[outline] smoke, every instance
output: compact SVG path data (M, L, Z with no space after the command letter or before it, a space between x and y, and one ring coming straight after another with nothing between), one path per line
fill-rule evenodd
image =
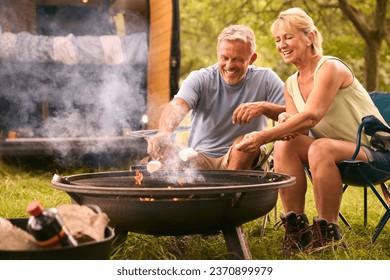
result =
M1 112L0 129L5 139L9 131L17 131L18 137L51 138L104 137L122 136L124 131L140 129L140 121L146 105L146 72L148 49L146 32L133 33L123 37L115 36L75 36L71 34L64 36L51 36L33 35L25 32L14 34L5 32L0 34L0 108ZM100 141L101 145L85 146L78 146L80 154L91 152L105 152L110 146L109 141ZM54 149L64 157L70 153L72 146L64 143L47 148ZM51 141L46 144L51 145Z
M130 67L125 68L122 72L116 67L110 67L104 66L100 68L86 69L82 67L78 67L69 73L69 69L62 69L61 74L66 79L70 79L64 84L56 87L48 94L49 112L50 115L42 128L41 133L43 137L94 137L115 136L122 135L122 131L126 128L135 129L139 128L141 116L145 108L145 98L144 79L141 68L138 72ZM63 79L59 76L57 81Z
M183 161L180 157L179 153L183 148L181 145L174 142L174 137L172 137L170 145L166 149L158 160L162 163L161 168L157 172L153 172L149 174L152 179L156 180L160 180L163 178L164 182L171 184L180 186L182 184L191 184L206 183L205 178L201 172L198 171L202 168L198 164L202 161L197 158L187 161Z
M153 173L148 173L151 180L162 181L166 183L174 186L181 187L184 185L195 185L199 184L206 183L206 179L202 173L197 169L193 167L187 166L181 169L176 169L169 166L165 163L160 170Z

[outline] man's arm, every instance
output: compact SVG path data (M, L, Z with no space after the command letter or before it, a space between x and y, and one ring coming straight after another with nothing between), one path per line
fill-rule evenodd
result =
M188 104L183 99L179 98L174 98L166 107L160 116L158 133L172 133L177 127L184 118L187 113L189 112L190 108Z
M148 141L148 146L147 150L148 154L155 158L159 157L163 154L165 149L169 144L171 135L190 110L189 105L183 99L179 98L174 98L166 107L163 111L160 117L159 124L158 133L152 137Z
M263 101L258 102L244 103L238 106L234 112L232 118L232 123L234 124L238 123L239 124L244 124L249 123L253 119L262 115L264 115L269 118L273 120L278 121L278 115L285 111L285 106Z

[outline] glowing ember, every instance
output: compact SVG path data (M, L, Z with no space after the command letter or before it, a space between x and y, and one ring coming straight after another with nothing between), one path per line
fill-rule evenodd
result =
M135 185L141 185L143 178L143 173L136 169L134 178L135 180ZM139 201L146 201L148 202L155 201L155 198L153 197L141 197L140 196ZM183 187L184 185L184 181L180 180L179 179L177 183L179 187ZM173 201L179 201L184 199L186 198L182 198L174 197L170 199ZM175 189L176 187L177 186L171 185L167 185L166 189Z
M150 197L140 197L139 200L142 201L154 201L154 198Z
M135 184L137 185L141 185L143 178L143 174L138 170L135 171L135 175L134 180L135 178Z

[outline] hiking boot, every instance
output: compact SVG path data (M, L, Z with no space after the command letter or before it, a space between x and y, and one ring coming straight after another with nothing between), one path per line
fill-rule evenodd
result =
M311 252L318 251L327 248L336 242L342 240L342 234L341 229L338 225L334 223L330 223L325 219L317 217L313 219L312 231L313 231L313 239L311 243L310 249L307 251Z
M287 255L292 255L296 253L304 250L306 246L310 243L311 239L311 233L309 229L309 224L307 216L304 214L299 214L299 215L292 211L291 211L286 214L280 214L281 221L279 223L284 226L285 230L285 234L283 242L283 253Z

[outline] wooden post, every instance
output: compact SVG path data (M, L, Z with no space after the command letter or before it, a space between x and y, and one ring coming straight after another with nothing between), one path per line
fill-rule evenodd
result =
M147 112L149 119L147 127L149 129L157 128L160 115L164 107L170 100L170 64L173 15L172 0L150 0L150 22L149 45L149 53L147 77Z
M36 33L36 0L0 0L0 24L2 28L2 32L7 32L16 33L24 31L34 34Z

